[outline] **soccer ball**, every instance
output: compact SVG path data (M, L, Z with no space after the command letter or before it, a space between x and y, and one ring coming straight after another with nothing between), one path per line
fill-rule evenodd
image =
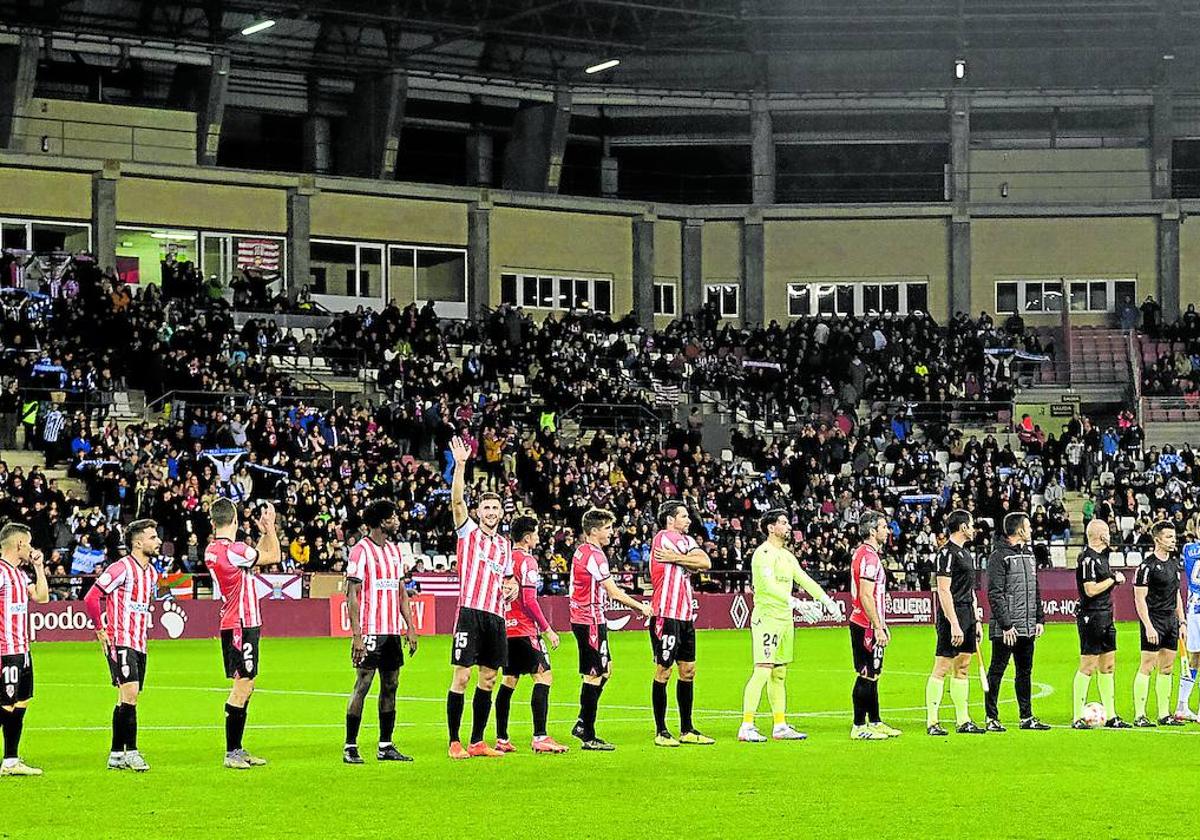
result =
M1083 710L1082 720L1090 727L1095 728L1105 725L1107 718L1103 705L1096 702L1086 704Z

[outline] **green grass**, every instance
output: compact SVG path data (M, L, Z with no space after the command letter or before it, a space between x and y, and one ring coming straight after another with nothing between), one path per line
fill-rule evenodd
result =
M39 644L35 646L37 693L28 716L22 756L47 772L41 779L0 779L0 837L55 837L484 837L535 833L540 840L553 837L930 837L1139 837L1179 835L1200 729L1074 732L1066 728L1078 644L1073 626L1057 625L1039 643L1035 671L1035 712L1056 726L1055 731L934 739L924 736L923 695L934 644L932 628L898 628L880 688L885 719L905 730L904 737L883 743L849 742L850 656L846 629L799 631L788 686L792 721L811 735L804 743L737 744L735 737L750 648L746 632L702 632L699 639L698 724L718 745L668 750L653 747L649 695L652 666L644 633L611 635L616 670L603 698L598 730L619 748L612 754L580 753L568 735L578 695L574 643L568 634L555 658L557 681L551 696L551 734L573 746L565 756L532 756L526 751L530 730L527 679L514 700L512 735L523 751L500 759L451 762L445 756L444 699L449 678L448 637L428 638L401 674L396 743L417 758L409 765L377 765L369 748L365 766L347 767L340 762L345 693L351 684L347 640L264 640L263 673L251 710L247 745L271 761L270 766L242 773L221 768L223 686L217 641L152 642L147 688L139 707L140 745L154 769L145 776L105 771L113 690L96 644ZM1127 719L1137 652L1136 625L1121 627L1117 678L1119 710ZM369 702L359 743L370 748L376 735L373 698ZM1011 723L1017 715L1010 682L1004 686L1002 716ZM972 696L976 719L982 720L981 699L973 673ZM947 695L942 720L953 718Z

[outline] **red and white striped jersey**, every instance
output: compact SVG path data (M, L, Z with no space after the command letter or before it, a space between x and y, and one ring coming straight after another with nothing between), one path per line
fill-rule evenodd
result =
M403 585L403 566L399 547L394 543L388 542L381 546L365 536L351 548L345 575L347 579L361 583L358 594L360 625L362 635L400 635L405 631L400 611L400 596Z
M0 627L0 656L4 656L29 653L29 616L28 611L30 579L24 571L0 560L0 619L3 623Z
M650 575L653 588L652 605L655 617L694 621L695 613L690 571L678 565L661 563L653 558L653 549L663 548L683 555L698 547L696 541L688 535L664 529L660 531L653 537L650 567Z
M886 587L886 572L877 551L864 542L855 550L852 561L850 581L853 607L849 621L865 628L871 625L860 599L860 581L867 580L874 582L873 600L880 620L885 620L884 608Z
M155 599L159 573L151 563L143 569L132 556L127 556L105 568L95 584L105 596L104 623L112 646L132 648L142 653L146 653L148 633L152 622L153 603Z
M488 612L504 618L505 609L501 589L504 579L513 575L513 566L511 544L508 538L497 533L489 537L473 519L469 518L457 531L457 564L461 585L458 602L458 608L468 608Z
M253 569L258 557L257 550L243 542L220 537L208 545L205 552L205 561L219 588L223 601L220 612L220 630L262 626L262 622L258 596L256 591Z
M573 624L598 625L605 623L605 610L607 606L607 594L602 583L611 577L606 554L603 550L589 543L583 542L577 547L572 558L570 600L570 619Z
M508 637L537 637L540 631L538 625L519 597L508 605L506 616L506 630ZM540 571L535 557L520 549L513 549L513 573L521 589L532 589L535 597L541 578Z

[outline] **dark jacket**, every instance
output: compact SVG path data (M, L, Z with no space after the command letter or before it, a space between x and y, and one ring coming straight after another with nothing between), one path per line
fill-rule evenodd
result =
M990 638L996 639L1009 629L1015 628L1018 635L1031 637L1035 635L1035 626L1043 622L1044 618L1037 573L1036 559L1028 547L1013 546L1005 540L1000 543L989 556L987 569L988 579L988 597L991 611Z

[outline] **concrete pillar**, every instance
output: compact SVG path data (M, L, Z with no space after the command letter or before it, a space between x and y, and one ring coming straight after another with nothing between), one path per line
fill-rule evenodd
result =
M765 273L764 269L765 251L763 219L760 214L751 214L742 223L742 264L741 289L740 293L743 325L749 328L759 327L763 324L765 312Z
M1172 179L1174 134L1172 85L1168 81L1156 86L1153 98L1151 128L1152 197L1156 199L1168 199L1172 197Z
M681 241L682 253L681 257L682 305L681 314L696 314L704 304L704 296L702 262L702 243L704 223L702 219L687 219L682 227Z
M1157 293L1156 297L1162 308L1162 317L1165 324L1175 321L1180 314L1180 219L1177 205L1169 213L1165 213L1158 219L1157 234Z
M973 303L971 299L971 222L969 217L960 219L956 216L949 224L949 285L947 306L948 310L947 321L960 311L969 315L973 314Z
M600 162L600 193L603 198L614 198L618 196L619 188L619 163L616 157L605 155Z
M348 117L347 131L343 131L338 146L338 169L340 173L361 177L394 180L407 99L408 81L406 71L393 69L382 73L361 75L357 78Z
M287 251L287 270L285 278L285 286L289 299L294 301L302 289L311 284L310 254L311 224L311 196L316 192L310 178L302 178L300 186L288 190L286 211L287 215L286 247Z
M633 218L632 225L633 260L632 270L633 292L633 310L639 325L648 330L652 330L654 325L654 268L655 264L654 237L654 216L647 215L641 218Z
M970 140L970 97L963 91L957 90L950 93L947 99L950 135L949 197L957 209L965 210L970 199L969 162Z
M19 136L19 119L26 114L35 89L41 40L35 35L21 35L18 43L0 46L0 149L18 149L25 139Z
M304 162L304 171L319 174L329 173L331 165L331 125L328 117L314 115L306 118L304 124L303 146Z
M197 118L197 161L200 166L216 166L229 78L229 54L213 54L212 65L200 76L203 87L199 92Z
M752 202L757 205L766 205L776 203L776 159L773 132L773 120L765 99L756 98L752 101L751 120L752 164Z
M570 122L572 102L571 94L564 89L556 92L554 102L527 105L519 109L514 118L513 129L505 152L503 185L505 189L545 193L557 193Z
M494 142L492 136L480 130L476 130L467 136L467 185L472 186L488 187L494 185Z
M115 269L117 238L116 228L117 220L116 193L120 170L118 164L113 163L105 166L102 171L93 173L92 180L92 208L93 250L100 270Z
M485 200L470 205L468 219L468 310L471 318L476 319L484 317L486 307L490 307L490 222L491 204Z

